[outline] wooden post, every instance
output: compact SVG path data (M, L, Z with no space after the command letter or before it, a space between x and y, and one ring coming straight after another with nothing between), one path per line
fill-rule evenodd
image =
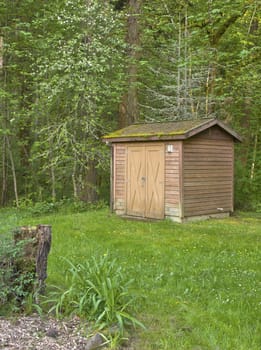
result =
M36 260L36 271L38 280L38 284L39 292L43 293L45 289L45 281L47 277L47 262L48 256L51 246L51 226L49 225L44 225L40 224L37 231L38 237L38 248Z
M41 224L33 227L25 226L21 227L15 230L14 235L15 244L16 243L23 240L28 240L24 247L24 253L22 257L23 258L16 262L16 267L21 273L26 272L31 272L35 273L35 279L36 285L32 287L35 288L38 293L43 293L45 289L45 281L47 277L47 260L48 256L51 246L51 225L43 225Z

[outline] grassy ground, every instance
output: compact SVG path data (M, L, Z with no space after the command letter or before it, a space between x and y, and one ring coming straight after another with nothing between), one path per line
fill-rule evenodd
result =
M17 216L14 212L0 212L1 229L2 233L9 227L24 224L51 224L53 231L52 251L49 257L48 284L64 284L64 273L67 267L61 257L66 257L76 262L81 262L93 255L97 256L109 253L112 257L116 257L128 278L135 278L134 293L138 295L136 306L136 317L146 325L147 330L137 329L134 341L135 349L151 350L155 349L180 350L260 350L261 343L261 217L246 214L222 220L215 220L179 225L168 221L158 222L147 222L127 221L114 216L105 209L77 214L59 214L35 218Z

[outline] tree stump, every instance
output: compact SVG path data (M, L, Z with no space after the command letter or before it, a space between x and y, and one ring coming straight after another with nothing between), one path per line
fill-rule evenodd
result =
M45 287L45 281L47 277L47 266L48 256L51 246L51 225L44 225L40 224L40 225L29 227L31 226L26 226L20 227L14 231L14 240L16 244L21 241L25 241L24 249L23 254L21 258L15 262L17 270L22 273L25 272L31 272L35 274L35 283L34 287L36 291L40 293L44 293Z

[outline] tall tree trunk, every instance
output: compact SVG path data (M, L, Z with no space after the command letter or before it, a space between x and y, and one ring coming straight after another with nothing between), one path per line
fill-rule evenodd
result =
M3 207L6 203L7 187L7 176L6 169L7 171L6 162L6 138L4 135L3 139L2 148L2 189L1 200L1 204Z
M84 182L82 188L82 190L81 199L85 201L86 202L94 203L98 200L97 185L97 170L95 166L95 161L89 161L88 165L88 169L86 170Z
M129 64L127 69L128 81L128 89L122 98L122 101L119 108L119 122L118 120L119 127L124 127L138 120L139 116L138 99L137 89L138 75L138 68L137 63L139 56L139 45L140 41L139 24L139 17L141 10L141 6L142 0L129 0L128 8L127 31L126 41L129 46L128 52L129 60Z
M6 166L6 138L7 137L3 136L2 140L2 187L1 200L1 204L2 206L5 205L6 199L7 185ZM4 37L0 36L0 78L2 81L3 65L3 38ZM1 110L4 110L4 104L1 103L2 102L2 98L0 101L0 105ZM5 85L5 79L3 79L3 85Z
M253 152L251 168L250 177L251 183L254 180L255 172L257 154L258 144L258 131L255 135L254 140Z
M188 69L187 65L188 61L188 42L187 44L188 38L188 15L187 6L185 6L184 15L185 16L184 19L184 95L184 109L183 114L187 116L189 104L189 100L188 95L189 97L188 76Z
M51 183L52 201L55 202L56 200L56 179L55 166L53 160L53 141L51 141L50 144L50 151L49 160L51 165L50 166Z
M78 195L77 180L76 181L77 173L77 166L76 155L75 155L73 168L72 179L73 189L73 193L74 199L78 199Z
M244 15L247 10L248 6L246 5L242 8L241 12L239 11L236 13L232 14L224 21L216 27L215 24L215 19L213 16L212 8L214 1L212 0L208 0L208 11L209 15L208 21L211 27L209 31L209 42L211 50L213 53L213 57L209 65L208 70L208 75L206 85L206 117L214 112L214 107L211 102L211 98L214 94L215 85L215 81L217 76L217 59L218 49L220 41L229 29L239 18L244 16Z
M210 104L209 106L210 95L212 92L214 81L214 77L211 71L212 69L210 66L208 69L206 81L206 88L205 105L205 117L209 117L208 116L210 112Z
M51 173L51 177L52 189L52 201L55 202L56 200L56 184L55 169L53 165L51 165L51 170L50 168Z
M0 36L0 69L3 68L3 38L4 37Z
M181 62L181 51L182 37L181 18L181 13L179 10L179 19L178 24L179 22L178 39L178 59L177 78L177 108L179 114L181 111L181 72L180 64Z
M19 206L19 202L17 186L17 181L15 165L13 157L12 149L11 148L10 141L8 136L6 136L6 141L9 154L11 166L13 181L14 192L16 205L17 209Z

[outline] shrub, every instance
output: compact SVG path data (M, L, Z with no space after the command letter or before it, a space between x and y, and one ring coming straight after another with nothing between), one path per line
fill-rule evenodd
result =
M87 202L81 200L73 199L63 199L54 202L51 200L48 201L34 202L31 199L23 198L19 202L19 211L26 215L30 215L31 216L36 217L47 214L47 215L58 212L65 213L76 213L85 212L91 210L98 210L107 207L109 204L102 200L93 203Z
M29 297L32 292L32 286L35 280L35 275L34 271L20 271L17 267L16 261L22 258L24 250L24 245L28 243L28 240L18 241L20 242L15 243L11 235L1 239L0 250L0 311L11 312L16 311L25 305L26 301Z
M49 312L55 312L56 316L65 315L70 315L75 314L94 322L96 326L99 330L113 326L119 330L119 334L123 335L124 329L129 325L143 325L129 313L130 304L134 302L134 297L130 294L129 290L132 280L126 281L123 275L122 270L116 260L110 260L107 254L105 255L99 258L92 257L91 261L86 261L82 264L75 265L71 261L66 260L69 266L66 277L69 288L65 290L55 287L54 291L50 293L46 302L52 304Z

